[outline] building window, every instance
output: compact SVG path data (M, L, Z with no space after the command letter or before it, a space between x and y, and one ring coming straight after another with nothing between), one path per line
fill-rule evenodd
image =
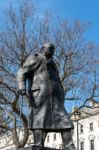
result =
M90 150L94 150L94 140L91 140L90 143Z
M56 134L54 134L54 142L56 139Z
M81 125L80 128L80 132L83 133L83 125Z
M47 142L49 142L49 134L47 137Z
M80 145L80 150L84 150L84 142L81 142Z
M90 131L94 130L93 129L93 123L90 123Z

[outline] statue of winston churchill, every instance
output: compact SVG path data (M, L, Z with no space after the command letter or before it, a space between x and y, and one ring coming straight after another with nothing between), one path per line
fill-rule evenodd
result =
M64 146L64 150L75 150L74 143L73 145L72 138L72 133L73 125L67 114L67 113L64 107L64 90L61 82L59 76L58 70L56 65L53 59L54 52L55 50L55 46L51 43L47 43L46 42L40 50L40 51L34 54L31 54L27 59L23 65L19 70L17 74L18 92L22 95L24 95L28 90L29 100L29 110L28 125L28 129L33 131L35 145L38 145L43 146L44 142L47 132L61 132L63 142ZM26 82L29 85L27 86L26 87ZM28 89L25 88L27 87Z

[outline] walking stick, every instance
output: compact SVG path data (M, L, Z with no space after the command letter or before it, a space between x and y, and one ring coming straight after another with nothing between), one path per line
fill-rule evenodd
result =
M20 124L21 124L22 111L23 103L23 95L21 95L22 99L20 110ZM20 126L21 126L22 125L20 125Z

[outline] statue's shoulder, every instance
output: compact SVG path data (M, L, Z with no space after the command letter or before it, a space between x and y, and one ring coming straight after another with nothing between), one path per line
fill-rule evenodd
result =
M34 62L38 62L43 60L44 59L44 55L42 53L38 52L34 52L30 54L27 60L28 61L33 63Z
M37 51L34 55L34 57L38 59L42 59L43 57L42 53L38 52Z
M38 52L32 52L29 56L29 58L33 59L40 58L40 53Z

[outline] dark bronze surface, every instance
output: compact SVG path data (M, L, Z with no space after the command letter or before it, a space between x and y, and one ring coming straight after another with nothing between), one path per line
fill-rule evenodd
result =
M29 128L38 129L47 129L51 130L73 128L73 127L72 123L68 117L67 113L64 107L64 91L61 83L59 77L57 67L55 63L52 58L51 58L47 60L46 55L45 57L44 53L37 53L37 54L29 56L24 64L19 70L17 75L17 79L19 88L19 90L25 90L26 88L26 79L28 82L28 86L29 104Z
M41 51L35 54L31 54L27 59L23 66L20 68L17 74L17 80L19 89L19 93L24 95L27 90L29 97L29 111L28 124L28 128L32 130L42 130L38 131L39 135L43 135L40 131L46 132L51 131L60 131L62 134L63 140L63 144L65 141L65 145L71 144L70 143L70 141L72 141L71 129L73 129L73 125L67 114L67 113L64 107L64 90L62 84L60 80L58 71L57 66L53 60L53 56L55 48L53 44L44 44L44 45L41 49ZM34 139L38 142L37 134L35 134ZM68 150L74 150L74 148L70 149ZM27 81L29 82L27 84L26 80ZM66 140L67 137L67 142Z
M41 148L40 146L28 146L30 147L25 147L18 150L60 150L58 149L45 147Z

